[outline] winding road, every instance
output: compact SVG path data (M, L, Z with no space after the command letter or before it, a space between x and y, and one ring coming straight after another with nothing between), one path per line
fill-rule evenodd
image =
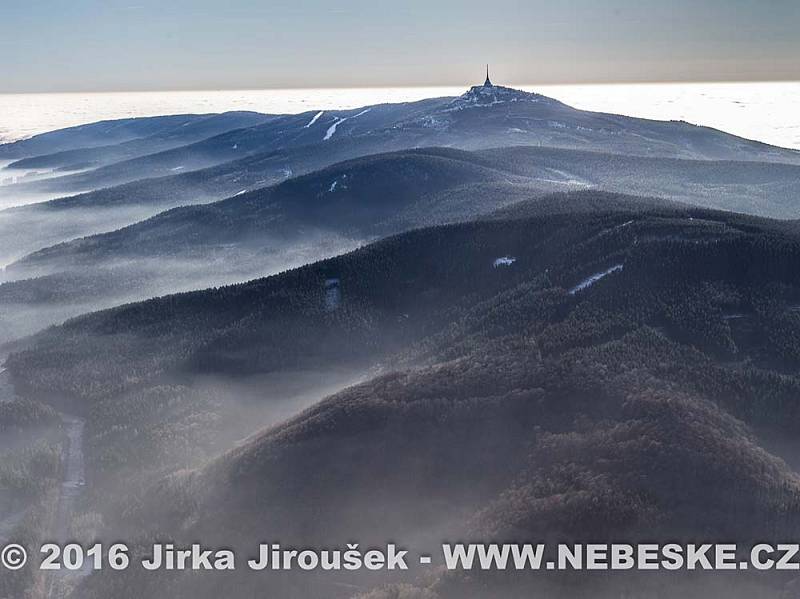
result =
M85 464L83 447L84 443L85 420L74 416L62 414L62 421L66 431L67 441L64 453L64 472L56 514L52 527L50 540L63 546L72 539L69 538L70 526L78 501L85 487ZM61 570L53 572L47 577L46 586L46 597L51 598L63 596L62 588L66 581L75 577L85 576L92 573L88 563L82 569L77 571Z
M85 465L83 447L85 423L83 419L72 416L62 415L62 421L65 427L68 441L64 454L64 473L57 512L53 528L53 538L59 542L66 542L70 523L75 510L76 503L85 485Z

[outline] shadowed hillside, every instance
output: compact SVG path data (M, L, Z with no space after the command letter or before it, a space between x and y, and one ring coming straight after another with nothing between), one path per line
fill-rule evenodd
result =
M797 536L800 481L796 475L800 352L800 239L778 222L652 202L646 210L629 211L627 197L603 210L584 197L579 210L555 215L547 201L514 208L517 218L430 228L398 235L337 258L246 284L162 298L82 317L39 335L6 362L19 393L30 397L67 399L89 416L93 509L105 513L109 536L138 535L142 542L167 529L181 538L246 547L263 540L314 546L355 539L367 547L391 540L434 555L441 540L735 540L741 544ZM778 597L789 579L778 574L616 576L472 573L468 576L417 568L394 580L363 574L280 576L143 576L134 572L87 578L80 597L189 596L249 596L267 589L280 596L349 597L390 582L410 585L373 593L370 597L516 597L538 592L551 597L616 597L635 588L637 597L659 597L667 587L689 597ZM226 413L226 403L203 399L192 382L207 376L242 377L325 367L377 369L369 380L339 392L290 419L256 434L219 458L188 472L150 477L134 497L113 491L119 472L148 472L176 438L197 448L209 448L202 434ZM156 416L161 438L144 462L129 431L148 431ZM186 388L182 400L167 402L166 384Z
M652 195L697 205L757 214L796 216L794 201L800 191L800 167L776 164L680 161L536 148L512 147L473 153L435 148L373 156L344 163L258 191L239 194L227 200L203 206L184 207L139 224L114 232L43 250L23 260L22 265L46 264L52 260L110 260L150 255L174 256L188 248L202 249L222 242L245 244L263 235L287 235L295 227L311 226L363 237L396 232L413 226L471 218L533 195L554 191L592 187L615 191Z

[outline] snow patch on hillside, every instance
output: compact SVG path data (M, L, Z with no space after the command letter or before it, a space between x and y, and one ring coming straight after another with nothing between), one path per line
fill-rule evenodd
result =
M347 120L342 118L337 117L334 123L328 128L324 137L323 141L329 140L334 135L337 128L339 124Z
M316 123L321 116L323 116L324 112L325 111L320 111L303 127L305 128L309 128Z
M591 183L578 176L562 170L547 167L546 170L562 178L560 181L555 181L561 183L586 187L590 187Z
M347 189L346 181L347 179L347 174L343 174L332 182L328 190L331 194L338 188Z
M334 135L336 131L338 126L342 123L348 120L356 118L365 114L372 109L368 108L351 117L337 117L336 120L327 130L323 141L327 141Z
M511 266L516 261L516 257L504 256L496 259L493 264L494 268Z
M623 264L619 263L603 271L594 274L588 277L569 290L569 294L573 295L593 285L603 278L612 273L623 269Z

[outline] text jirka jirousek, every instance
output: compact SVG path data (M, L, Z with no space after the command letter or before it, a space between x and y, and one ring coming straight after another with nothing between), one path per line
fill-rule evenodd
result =
M167 570L196 570L227 571L241 568L256 572L297 570L302 571L408 570L412 565L432 566L455 570L583 571L608 570L615 571L638 570L800 570L800 543L769 544L763 543L745 547L729 544L702 543L698 544L567 544L549 545L545 544L455 543L441 545L441 554L414 553L393 543L380 547L362 548L357 542L334 548L287 548L278 543L263 543L244 557L229 548L208 548L198 544L180 547L173 543L154 544L146 556L135 560L126 543L116 543L107 548L99 543L86 547L74 543L61 546L49 542L40 548L42 557L39 568L43 570L124 570L135 564L148 571Z

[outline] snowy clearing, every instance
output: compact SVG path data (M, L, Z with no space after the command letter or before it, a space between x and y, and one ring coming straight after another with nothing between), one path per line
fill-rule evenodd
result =
M617 264L603 271L596 273L585 279L569 290L569 295L574 295L578 292L591 286L606 276L612 273L623 269L623 264Z
M338 126L342 123L348 120L356 118L365 114L372 109L368 108L351 117L337 117L336 121L327 129L325 136L322 141L328 141L335 133Z
M338 125L346 119L342 119L337 117L337 120L328 128L324 137L323 142L329 140L334 134Z
M309 128L316 123L319 118L324 115L324 111L320 111L303 127L305 128Z
M493 264L494 268L510 266L516 261L515 257L504 256L496 259Z
M593 184L590 182L578 176L559 169L551 168L546 168L546 170L562 178L558 181L565 184L589 187Z

